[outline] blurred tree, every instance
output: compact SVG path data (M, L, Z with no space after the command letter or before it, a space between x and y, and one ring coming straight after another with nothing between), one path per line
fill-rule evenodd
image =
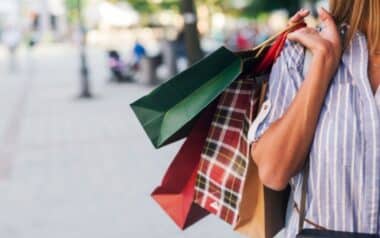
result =
M144 1L140 0L122 0L121 1L125 1L131 4L136 10L142 14L148 15L161 10L166 9L172 9L179 10L179 0L148 0ZM112 0L115 1L120 1L120 0Z
M184 20L184 36L186 51L190 65L201 58L203 54L201 50L199 39L199 35L197 27L197 17L195 5L194 0L149 0L145 1L139 0L113 0L116 1L125 1L129 3L141 14L146 16L164 9L172 9L178 11L180 11L183 16ZM206 0L213 4L219 3L223 2L220 0Z
M278 9L286 9L289 11L290 15L292 15L301 8L303 0L273 0L269 1L257 0L251 0L251 2L243 9L242 13L246 16L250 16L255 17L264 12L269 12Z
M238 17L241 16L253 18L263 13L266 13L274 10L281 9L288 9L291 16L306 3L311 5L315 5L318 0L250 0L245 0L237 1L243 5L239 7L237 2L233 0L193 0L197 5L201 4L207 6L211 12L219 11L225 14L233 15ZM161 10L166 9L171 9L179 11L183 0L149 0L145 1L139 0L109 0L112 1L125 1L129 3L139 12L144 15L148 15ZM74 1L72 0L65 0L68 1Z
M233 0L148 0L144 1L140 0L109 0L112 1L125 1L129 3L138 11L143 15L148 16L153 13L157 12L164 9L171 9L180 11L184 18L184 30L186 50L188 55L189 62L193 63L200 59L203 54L200 47L199 36L197 28L197 17L195 3L206 5L209 9L209 12L221 11L225 14L231 14L237 16L252 17L256 17L263 13L269 12L278 9L287 9L292 16L301 7L304 2L315 3L317 0L251 0L240 1L244 3L242 6L237 7L238 3ZM76 1L74 0L65 0L68 1Z
M303 2L306 6L307 7L311 8L312 12L313 15L316 16L318 15L316 7L318 6L316 6L319 0L303 0Z
M189 63L192 64L199 60L204 55L200 47L199 34L197 27L197 17L195 5L193 0L181 0L181 12L183 16L184 20L184 31L185 43L186 51Z
M67 11L67 16L70 23L75 23L78 17L77 5L77 0L65 0L65 3ZM85 2L85 1L86 0L82 1Z

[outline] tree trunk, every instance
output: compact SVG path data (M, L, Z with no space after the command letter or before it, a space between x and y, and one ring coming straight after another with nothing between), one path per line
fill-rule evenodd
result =
M290 16L292 16L300 10L303 4L301 3L305 1L303 0L288 0L288 3L285 5L289 7L288 8Z
M199 33L197 27L197 17L195 9L194 0L181 0L181 12L183 16L184 20L184 36L186 51L188 59L190 65L202 58L203 53L200 47Z
M311 12L314 17L317 17L318 15L318 13L316 7L317 0L305 0L304 3L305 5L306 3L306 7L310 8Z

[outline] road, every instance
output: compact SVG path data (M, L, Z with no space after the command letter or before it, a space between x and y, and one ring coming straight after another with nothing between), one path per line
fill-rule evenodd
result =
M230 227L215 217L210 216L184 231L180 231L149 196L150 192L159 184L164 172L178 148L179 143L156 151L148 141L129 107L129 103L148 92L152 88L137 84L114 84L107 82L106 60L102 50L92 49L89 53L92 88L95 97L89 101L76 98L79 94L78 65L78 56L75 48L68 45L42 45L31 52L21 51L19 57L18 73L9 73L4 49L0 49L0 227L0 238L146 238L199 238L204 237L226 238L241 237L233 232Z

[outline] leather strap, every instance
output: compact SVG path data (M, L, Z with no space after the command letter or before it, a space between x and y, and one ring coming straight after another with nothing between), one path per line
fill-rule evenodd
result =
M310 225L319 230L328 230L325 227L321 226L318 224L314 222L309 219L305 218L304 221L304 223L306 223ZM298 207L296 202L294 200L294 207L299 215L300 211Z
M305 211L306 201L307 187L307 183L309 175L309 159L306 159L305 164L305 166L302 173L303 173L303 177L302 186L300 205L299 218L299 226L298 224L299 233L303 228L306 217Z

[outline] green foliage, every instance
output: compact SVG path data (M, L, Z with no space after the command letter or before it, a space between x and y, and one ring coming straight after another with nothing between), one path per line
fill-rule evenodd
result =
M74 22L76 21L77 17L78 0L65 0L65 3L67 11L67 15L69 22L73 23Z
M161 10L165 10L169 9L177 11L181 10L180 9L180 4L181 0L163 0L159 3L155 3L155 1L153 0L114 0L117 1L125 1L129 3L138 11L142 14L150 14ZM208 6L212 9L224 9L227 13L229 9L232 10L230 6L231 6L230 2L234 0L195 0L196 4L197 5L204 4Z
M119 0L121 1L125 1L132 5L136 10L142 14L146 14L146 15L157 12L158 11L166 9L170 9L179 10L179 0L162 0L158 3L152 0Z
M273 10L280 9L288 9L292 15L294 13L301 7L301 3L307 1L312 2L316 2L316 0L246 0L246 6L242 9L237 9L233 8L233 0L195 0L197 5L203 4L207 5L211 9L220 10L227 14L238 16L249 17L249 18L258 17L260 14L269 12ZM179 11L180 4L181 0L159 0L161 1L153 0L109 0L115 2L120 1L124 1L129 3L139 12L144 15L148 15L156 12L162 10L169 9ZM78 0L65 0L68 2L74 2Z
M85 5L86 7L87 1L88 0L64 0L65 6L66 4L67 14L68 12L67 16L70 23L71 22L72 23L77 22L78 18L78 8L80 7L84 8Z
M269 12L278 9L285 9L289 10L290 14L293 15L301 6L301 4L302 0L251 0L251 2L248 6L243 9L242 13L244 16L251 17L256 17L260 14L265 12Z
M288 9L292 15L301 6L301 2L308 1L314 2L314 0L247 0L247 6L242 9L233 9L233 0L195 0L197 5L204 4L210 7L210 9L217 9L222 10L225 14L229 14L238 16L251 17L257 17L259 14L272 11L278 9ZM154 3L158 1L150 0L113 0L116 1L125 1L129 3L138 11L142 14L149 14L165 9L170 9L179 11L180 1L182 0L161 0L160 3ZM74 0L67 0L72 1Z
M78 0L65 0L65 2L67 9L71 10L76 8L77 6L77 4Z

